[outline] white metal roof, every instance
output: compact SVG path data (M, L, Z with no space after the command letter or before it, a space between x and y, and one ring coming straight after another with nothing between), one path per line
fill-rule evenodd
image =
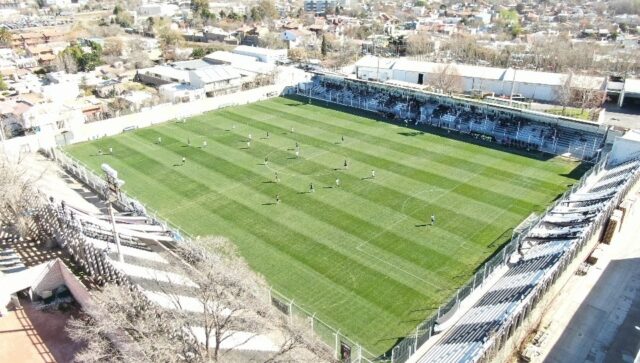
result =
M266 56L279 57L286 54L287 50L285 49L272 49L242 45L240 45L235 48L233 52L236 53L240 52L245 53L256 54Z
M256 62L258 61L256 57L233 53L225 51L216 51L209 54L204 57L204 61L218 61L227 63L232 64L242 62Z
M630 93L640 93L640 79L626 79L625 82L624 87L624 91Z
M187 82L189 79L188 71L177 69L167 66L154 66L149 68L141 69L138 72L142 74L148 74L157 75L166 78L175 79L179 82Z
M370 67L375 68L379 67L385 69L391 69L397 61L393 59L384 58L380 57L378 63L378 57L367 55L358 60L355 65L358 67Z
M450 63L439 63L416 61L405 59L397 59L380 58L380 62L378 66L378 57L368 55L361 58L356 64L356 66L386 69L391 69L399 71L415 72L420 73L438 73L443 71L447 67L454 73L462 77L510 82L515 80L515 82L543 85L560 86L566 82L568 75L563 73L542 72L529 70L517 70L510 68L502 68ZM604 77L599 77L576 75L572 75L572 86L581 88L602 89L604 82ZM640 79L636 89L640 92Z
M191 76L195 76L199 78L202 82L207 83L217 82L227 80L236 79L241 77L240 73L234 68L230 66L218 65L212 65L212 66L191 71Z

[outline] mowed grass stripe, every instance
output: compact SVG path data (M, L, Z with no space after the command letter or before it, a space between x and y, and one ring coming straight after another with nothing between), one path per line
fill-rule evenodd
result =
M359 317L362 322L372 318L368 313L363 316L363 312L372 310L376 311L375 318L368 323L364 324L375 331L382 328L388 329L389 324L397 324L398 320L409 318L390 315L387 311L373 305L370 300L365 300L358 296L351 290L336 285L321 274L287 255L285 262L269 264L272 266L287 266L287 269L275 269L282 272L280 281L284 279L290 282L283 285L275 285L282 291L288 291L299 296L311 296L311 299L297 299L298 303L316 303L325 301L332 306L339 310L338 318L321 314L317 315L323 319L337 324L347 318ZM210 213L210 209L220 207L220 203L215 202L210 206L205 203L205 208L194 204L192 211L196 216L202 215L206 218L196 218L195 223L189 223L193 218L186 219L181 226L186 227L192 226L196 232L203 225L213 223L217 226L229 225L227 230L233 231L238 241L253 241L248 248L243 249L246 254L252 255L252 251L260 251L249 261L269 261L273 259L283 260L281 256L276 256L271 252L278 251L266 243L264 248L257 250L255 243L264 243L262 238L249 234L242 229L242 223L251 223L250 219L239 224L237 217L230 218L228 222L216 215ZM127 170L127 179L134 178L147 179L155 192L174 193L172 188L166 187L156 183L147 167L125 169L126 164L119 162L113 164L121 170ZM404 297L390 296L388 301L393 301L401 307L415 305L416 301L405 301ZM417 300L422 304L427 303L427 306L435 306L437 293ZM346 276L353 275L352 265L343 268L331 267ZM364 335L354 333L354 337L361 336L364 341L371 341L371 330L366 329ZM323 285L330 285L324 289L317 289L313 286L319 283L318 279L324 280ZM297 265L305 266L302 270L292 274L291 269ZM103 140L103 147L113 146L114 142ZM99 162L92 165L95 171L99 170ZM299 284L300 281L313 281L313 285L308 283ZM424 309L424 305L419 305L415 308ZM157 168L152 168L154 173L158 173ZM244 231L240 235L236 235L237 231ZM344 295L354 295L348 299ZM117 145L116 150L122 149ZM381 291L374 292L379 295Z
M364 182L358 178L346 174L341 175L343 183L342 189L347 188L354 194L373 200L378 204L385 204L395 209L399 214L393 217L397 219L409 212L404 209L404 202L414 197L412 195L402 194L395 188L399 188L400 183L391 183L391 188L377 184ZM442 220L442 227L435 227L435 229L441 230L450 224L455 225L472 225L467 231L468 235L476 234L476 230L486 224L481 221L476 221L477 228L472 227L473 218L462 216L454 212L464 210L454 208L444 211L444 204L427 203L426 200L424 205L420 206L420 210L426 210L438 214ZM261 160L260 155L273 154L273 150L270 146L263 143L254 143L253 147L245 152L256 153L255 159L244 160L241 164L251 165ZM423 224L428 217L427 213L419 211L411 214L421 214L419 219L408 220L412 230L401 229L407 239L415 238L414 225ZM446 235L436 234L431 236L431 240L437 241L436 245L440 244L443 252L447 254L451 253L451 232ZM382 241L388 245L392 244L392 248L410 248L410 245L396 244L392 241L399 239L395 236L385 233L386 240ZM460 244L466 241L466 235L460 235L461 229L449 228L458 236L453 242ZM171 135L181 135L186 140L188 133L180 129L180 125L173 125ZM241 152L236 148L229 148L220 153L221 157ZM324 185L332 184L335 179L323 180L316 179L311 176L307 176L308 180L321 181ZM312 174L314 170L319 171L326 170L324 166L317 166L316 169L303 171ZM272 157L270 163L278 165L281 159ZM371 234L375 236L381 232L377 229L372 229ZM315 164L308 160L304 160L305 167ZM362 185L368 188L350 188L351 185ZM306 190L307 184L303 184L299 190ZM440 198L446 198L446 193L441 193ZM288 169L295 170L296 168L289 165ZM364 236L365 240L372 238ZM273 178L269 174L266 178ZM463 262L465 257L460 257ZM464 204L459 206L462 208ZM429 266L433 268L437 266Z
M286 105L290 107L278 109L296 115L294 118L305 117L309 114L309 108L313 108L326 110L327 116L318 122L336 126L342 129L347 129L356 133L365 133L388 141L393 140L395 144L413 147L413 153L424 149L426 141L434 141L435 151L441 157L449 157L457 155L458 162L465 161L467 157L479 155L475 150L479 146L452 138L433 134L417 132L416 137L408 137L393 131L413 131L411 129L381 121L371 124L370 119L354 109L339 107L335 109L308 105L289 98L282 98L273 102L260 102L247 106L251 107L262 106L272 110L271 105ZM542 169L535 167L540 160L499 150L489 149L485 152L481 153L478 162L491 167L488 171L507 180L513 180L513 174L520 174L518 171L532 167L536 168L539 174L533 178L544 188L546 184L554 190L553 178L558 178L557 174L561 173L565 170L564 161L558 162L551 161L548 169ZM347 109L358 114L347 113L340 111ZM375 118L380 117L367 111L367 114ZM552 181L547 180L552 177Z
M274 186L270 184L260 182L264 180L257 174L253 174L252 179L261 180L258 184L254 186L256 192L261 193L261 197L251 197L254 205L259 206L266 201L271 202L276 192L268 189L278 188L283 197L287 199L287 204L295 207L299 211L316 219L341 230L355 237L357 243L365 242L375 235L382 233L384 229L363 219L336 208L323 201L314 198L314 204L319 204L319 208L312 206L303 198L294 198L300 192L281 183ZM465 268L459 261L452 256L438 252L429 246L419 244L406 238L388 232L390 241L395 242L378 245L390 253L402 257L420 266L426 266L433 268L429 263L445 264L456 269ZM208 162L215 166L228 178L238 177L245 173L254 173L238 165L255 165L255 160L248 160L237 162L232 162L206 152L214 149L209 147L206 151L196 148L183 148L183 144L173 137L185 132L174 127L171 132L161 133L163 140L167 140L165 147L175 153L171 158L180 159L180 152L187 153L189 162L203 163ZM151 142L157 138L158 134L148 135L147 141ZM222 155L231 156L236 150L225 150ZM205 180L213 175L200 175ZM441 286L448 281L439 281L437 286ZM442 280L436 276L431 276L431 279ZM430 257L413 258L418 255ZM201 164L205 168L209 168L206 164ZM421 271L430 275L428 271Z
M250 206L228 198L224 195L214 193L214 198L224 200L225 208L216 209L214 213L231 217L245 216L247 219L241 222L242 227L250 232L259 235L265 240L270 242L271 246L308 265L318 271L324 271L324 275L335 283L357 294L361 289L368 290L375 286L396 295L423 295L416 290L403 284L381 282L381 280L389 281L386 276L368 267L349 257L329 248L321 243L265 216L263 212L251 207L261 204L255 202ZM191 175L195 168L187 166L186 168L176 167L176 173L180 174L180 178L159 180L158 182L170 189L180 190L181 185L190 184L199 185L200 189L209 189L207 185L203 184L195 178L186 174L188 169ZM334 264L341 266L349 266L354 271L362 270L359 274L363 277L357 281L350 280L339 274L327 274L326 269ZM189 155L190 159L189 163L198 163L199 159L206 160L197 148L191 148ZM151 170L158 168L166 167L165 164L148 157L143 165L152 166ZM133 153L137 150L133 147L114 141L116 147L120 150ZM378 301L381 307L391 312L395 305L390 301ZM312 257L320 255L328 258L320 260ZM206 199L197 204L206 206ZM282 241L284 236L288 236L287 241ZM402 315L402 311L395 313ZM208 168L200 163L199 165Z
M487 207L494 206L503 209L515 204L521 205L524 209L533 210L541 206L518 198L516 204L513 197L509 197L498 192L484 188L478 184L466 184L470 180L459 180L433 172L429 170L419 169L407 164L404 160L389 159L383 152L379 154L372 154L370 150L362 151L344 144L343 149L348 149L348 158L354 163L359 162L379 171L384 170L412 179L418 182L428 183L448 191L454 186L462 184L460 189L456 188L455 192L473 201L484 203ZM239 122L248 118L252 121L251 126L265 131L276 132L287 131L283 128L276 127L254 118L242 115L226 109L220 116ZM321 140L305 134L296 133L298 140L304 145L310 145L328 151L334 150L337 146L331 142Z
M250 150L239 151L237 146L233 146L235 138L227 135L222 138L211 139L215 142L224 142L224 152L218 153L222 157L228 155L242 153L241 155L252 154L256 159L245 159L244 163L249 164L253 162L262 160L263 155L270 155L270 165L297 171L302 174L309 174L305 177L310 181L318 182L317 186L328 185L333 185L336 177L341 177L343 182L342 190L348 190L362 198L373 201L382 208L388 209L393 208L398 214L388 216L394 218L398 218L405 215L414 216L410 211L416 208L406 208L407 205L413 205L418 203L405 203L414 200L423 202L419 209L424 210L444 207L440 205L434 205L433 201L421 200L419 195L415 194L437 187L428 184L425 189L425 183L418 183L412 180L401 177L387 181L392 173L379 173L384 175L376 180L374 184L361 182L360 177L340 171L326 175L316 176L315 173L323 173L328 170L332 170L335 165L318 165L319 157L316 157L316 150L307 151L304 155L310 155L311 159L305 157L292 161L288 159L293 155L283 147L271 146L278 142L278 134L273 134L268 144L260 142L255 142ZM467 213L466 209L474 207L474 202L469 200L462 200L457 203L446 195L446 190L438 189L437 194L441 197L447 196L447 206L453 214L449 213L443 218L444 223L454 222L461 212L466 216L466 222L482 225L486 222L473 219L481 213ZM195 126L198 134L202 135L211 134L206 125L198 122ZM182 130L178 124L172 127L172 133L180 134L185 140L190 134ZM491 211L494 207L480 204L475 212L484 212ZM422 223L429 217L423 211L416 222ZM462 235L456 242L464 242L467 236ZM266 174L266 178L272 181L273 175ZM336 159L327 152L324 156ZM495 213L504 211L495 207ZM306 188L308 184L303 184L300 189ZM451 235L438 237L452 238ZM404 193L400 194L399 189L403 189ZM370 169L363 170L368 174ZM285 179L286 175L280 174ZM364 209L365 214L369 209ZM448 245L445 249L451 249ZM261 170L271 170L262 168ZM449 214L454 218L449 218ZM521 215L517 215L518 220Z
M334 110L329 117L324 118L319 122L308 122L311 126L334 132L336 134L356 138L374 145L380 145L392 150L409 155L421 155L435 163L447 167L452 167L463 164L466 169L475 170L483 169L489 175L501 181L507 181L514 185L529 188L533 182L541 188L548 187L554 188L556 186L537 176L531 176L524 178L516 172L507 171L507 168L514 170L522 169L521 165L505 165L504 169L495 167L497 163L504 162L504 159L491 157L487 160L487 154L469 153L462 158L454 155L464 154L465 148L463 144L461 150L452 150L453 148L445 150L430 150L399 142L398 137L393 137L393 142L389 139L357 129L358 123L353 129L335 125L340 122L348 123L361 120L360 118L348 117ZM274 108L271 104L257 103L248 107L262 110L262 114L278 115L288 119L303 118L309 121L308 113L304 113L297 107L289 107L285 110ZM397 126L383 123L385 127L392 129L386 131L393 131ZM476 164L469 168L468 163ZM475 158L471 162L469 158Z
M313 105L294 107L280 104L291 100L278 99L262 103L266 109L245 106L217 111L188 120L186 124L167 124L71 147L70 151L98 171L100 163L106 161L116 168L127 182L125 188L193 235L223 234L235 241L252 267L265 275L276 288L377 353L382 353L428 315L466 280L481 261L508 239L509 231L537 206L547 203L580 173L571 171L575 165L557 160L544 161L401 127ZM487 194L475 201L464 193L483 193L482 188L501 193L503 188L515 197L496 202ZM304 158L293 161L291 148L299 136L310 138L302 141ZM414 223L423 223L434 210L438 218L437 226L416 228ZM98 149L114 146L115 156L89 157ZM519 175L523 178L510 183L508 173L492 177L492 168ZM331 170L340 167L345 156L354 161L348 172ZM443 282L446 286L442 289L427 285L402 270L428 281ZM333 184L337 174L344 183L340 190L319 188ZM335 145L345 129L353 131L344 145ZM276 207L261 204L272 201L278 191L284 201ZM375 180L360 180L372 168L379 172ZM307 190L309 181L317 185L314 195L296 193ZM251 149L244 150L247 133L255 135ZM527 180L526 175L546 181L552 188ZM183 155L188 159L186 167L173 167ZM275 169L281 172L281 183L272 183ZM153 145L157 136L163 135L163 145ZM206 149L196 148L204 139L210 144ZM260 165L268 153L270 168ZM419 171L428 171L443 178L433 178ZM147 156L159 165L148 167ZM281 109L289 114L274 113L269 108ZM269 140L261 140L267 130L272 134ZM447 154L457 159L447 166ZM191 139L192 147L183 147L187 138ZM344 154L354 152L362 161ZM480 188L465 189L471 182ZM346 217L351 218L349 223L339 223ZM114 144L114 139L131 148ZM417 137L400 135L404 131Z
M335 240L344 241L353 241L347 252L355 253L352 247L367 241L362 239L364 237L354 235L352 231L336 228L336 225L332 219L330 224L326 223L318 218L319 214L315 213L309 216L308 211L296 209L291 211L291 220L295 220L302 225L321 225L327 227L322 231L318 231L315 235L321 235L329 238L333 236ZM265 179L259 175L248 179L245 182L256 184L260 193L256 193L256 190L242 184L238 184L237 191L245 202L254 206L259 206L256 212L265 213L264 210L274 210L262 205L265 202L273 202L273 196L278 191L271 191L270 189L277 188L281 188L284 184L273 185L268 183L264 183ZM140 132L135 134L139 137L144 139L144 143L133 143L132 146L150 144L160 136L164 139L163 146L166 150L173 150L173 155L167 159L172 160L179 160L181 156L186 154L183 143L174 138L174 137L185 133L180 130L172 130L162 133L153 130L144 133ZM188 150L188 165L194 162L198 163L200 159L199 157L194 158L194 153L206 153L210 150L224 151L223 155L231 156L235 164L246 165L253 165L254 161L250 156L244 155L234 155L239 152L233 149L229 150L224 150L224 146L216 148L218 144L212 140L208 148L204 150L192 147ZM452 281L444 281L440 275L434 275L433 271L416 265L406 266L409 263L405 259L395 254L390 254L385 252L384 258L396 259L404 265L406 269L422 278L427 278L440 286L449 285ZM189 177L207 180L226 181L231 180L225 175L218 172L207 166L208 174L198 173ZM170 217L183 208L187 208L200 201L198 199L194 199L178 207L174 211L168 212ZM283 199L295 202L297 200L289 197L298 196L296 192L289 190L287 194L282 187L281 195ZM288 203L284 203L276 211L288 210L296 205ZM208 155L206 160L216 160L215 165L221 165L220 159L218 159L214 156ZM439 252L431 249L424 245L428 253L432 255ZM411 279L410 279L414 287L416 282L422 284L426 281ZM355 226L367 226L362 222L354 222L351 228ZM207 199L218 192L213 191L205 196ZM343 189L338 189L330 192L333 193L343 193ZM404 245L410 246L407 240L402 240ZM333 198L325 199L325 202L329 202L335 199ZM342 232L343 234L334 236L335 232ZM162 161L164 158L154 158L158 161ZM224 191L230 198L234 196ZM407 278L405 273L399 275ZM141 148L140 152L145 152L144 148ZM362 228L364 232L368 228ZM430 289L424 292L432 292ZM175 169L180 172L181 168ZM441 257L436 256L440 261ZM403 236L404 239L409 236ZM179 154L175 151L182 152ZM323 238L323 243L326 243ZM366 207L373 207L369 205Z

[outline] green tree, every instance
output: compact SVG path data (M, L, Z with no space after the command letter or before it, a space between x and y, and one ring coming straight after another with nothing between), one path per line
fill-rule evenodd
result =
M11 44L12 38L12 34L7 28L1 27L0 28L0 44L7 46Z
M256 21L260 21L266 19L274 19L278 16L278 12L273 2L269 0L260 0L257 5L251 8L249 15L252 19Z
M197 47L193 49L191 56L192 58L196 58L198 59L203 58L206 54L206 50L200 47Z
M94 70L98 65L102 64L101 58L102 54L102 47L97 43L93 42L89 42L88 46L91 48L91 52L84 52L82 48L78 45L73 45L66 48L59 56L63 58L68 56L74 60L78 70L83 72L90 71Z
M321 53L323 57L327 55L329 46L328 45L328 41L325 33L322 37L321 48Z
M200 15L203 19L207 19L211 18L213 14L210 12L209 5L209 1L207 0L192 0L191 3L191 8L194 14L196 14Z

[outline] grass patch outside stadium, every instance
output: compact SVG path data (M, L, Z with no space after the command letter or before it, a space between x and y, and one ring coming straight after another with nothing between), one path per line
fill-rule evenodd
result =
M236 243L248 262L278 290L375 354L382 354L429 316L473 275L474 271L510 238L511 230L532 212L541 211L581 175L579 164L558 158L533 157L432 133L378 121L370 117L287 98L278 98L253 104L214 111L188 119L186 123L169 123L67 147L67 151L100 174L100 164L109 163L126 182L125 190L192 235L224 235ZM299 158L295 156L296 142L301 146ZM112 147L114 155L98 154ZM436 224L429 226L431 215L436 216Z

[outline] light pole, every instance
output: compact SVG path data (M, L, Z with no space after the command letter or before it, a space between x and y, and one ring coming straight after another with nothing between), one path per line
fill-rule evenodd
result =
M119 262L124 263L123 254L122 256L120 239L117 230L115 218L114 219L113 203L120 199L120 189L124 182L123 180L119 179L117 171L104 162L101 167L105 174L107 183L107 187L106 194L108 206L110 221L111 221L114 238L116 244Z

